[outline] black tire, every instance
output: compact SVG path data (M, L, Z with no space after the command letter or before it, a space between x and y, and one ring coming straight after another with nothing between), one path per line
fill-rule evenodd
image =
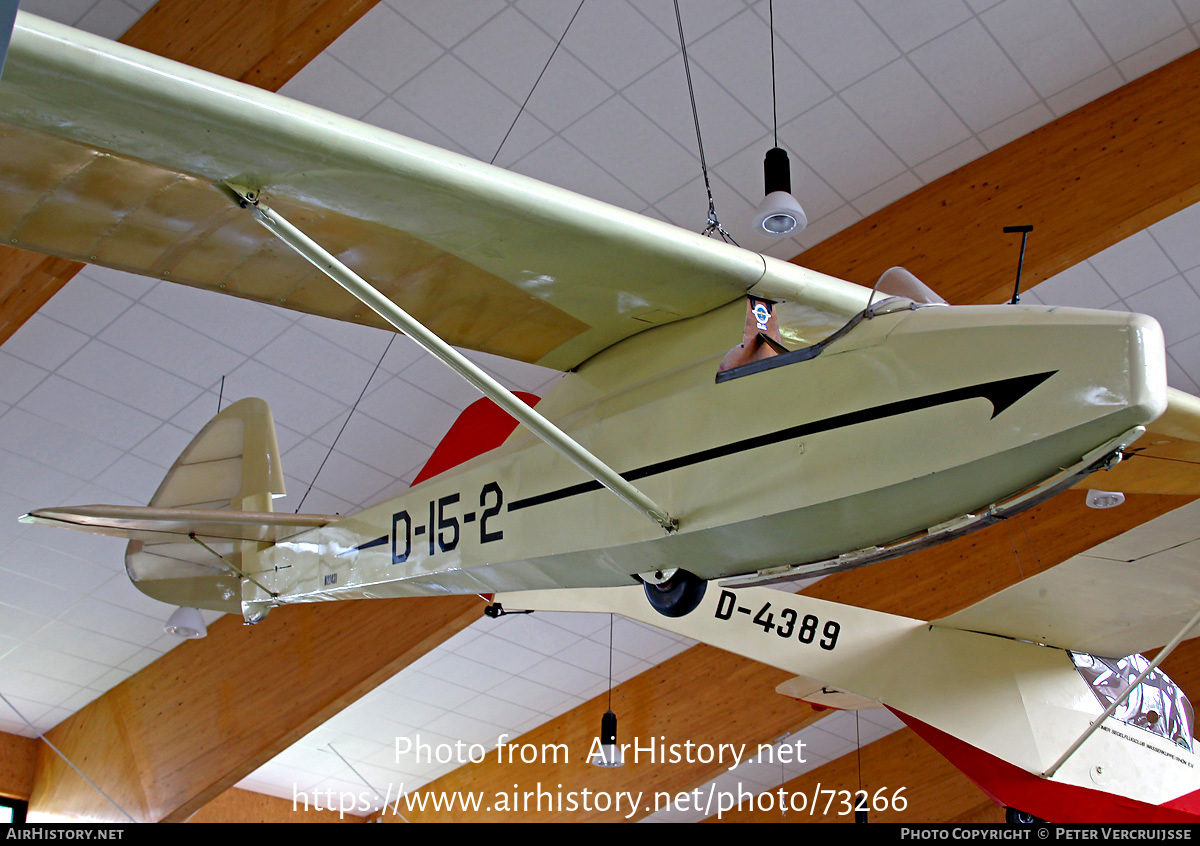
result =
M1038 818L1029 813L1010 807L1006 807L1006 823L1013 825L1029 825L1043 823L1046 822Z
M704 597L707 585L706 581L685 570L680 569L675 572L670 579L660 584L644 583L644 588L648 601L655 610L664 616L672 618L683 617L696 608Z

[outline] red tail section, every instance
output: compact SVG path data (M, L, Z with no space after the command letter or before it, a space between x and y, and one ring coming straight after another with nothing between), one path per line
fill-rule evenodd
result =
M481 398L466 408L456 420L413 481L413 486L501 445L517 426L517 421L488 398ZM537 395L515 391L516 396L532 408L541 400Z

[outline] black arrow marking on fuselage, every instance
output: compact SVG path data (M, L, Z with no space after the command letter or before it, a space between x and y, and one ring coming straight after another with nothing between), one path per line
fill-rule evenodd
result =
M782 429L777 431L733 442L631 470L620 475L631 482L685 467L798 438L940 406L977 398L987 399L993 405L992 420L1056 373L1057 370L998 380L880 405ZM514 511L601 489L602 485L597 481L592 480L510 502L506 510Z
M366 542L350 549L345 550L335 554L339 557L343 556L352 552L357 552L386 544L390 541L388 536L382 536Z

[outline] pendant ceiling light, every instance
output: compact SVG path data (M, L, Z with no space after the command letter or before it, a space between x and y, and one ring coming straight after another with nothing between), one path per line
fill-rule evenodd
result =
M610 612L609 682L608 687L608 708L602 717L600 734L590 762L595 766L610 768L624 766L623 756L616 739L617 729L617 718L612 709L612 684L613 616Z
M206 626L198 609L186 607L178 607L171 616L164 627L164 632L186 639L194 639L206 637Z
M775 134L775 146L767 152L764 162L764 191L765 197L756 210L753 228L761 234L777 238L803 230L807 224L807 218L800 204L791 193L790 166L787 154L778 144L778 121L776 99L776 79L774 49L773 1L769 6L769 21L771 45L772 97Z

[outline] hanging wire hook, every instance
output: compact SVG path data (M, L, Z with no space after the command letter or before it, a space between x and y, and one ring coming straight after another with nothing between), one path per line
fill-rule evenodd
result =
M739 246L736 241L721 224L717 215L708 172L698 117L693 85L687 53L678 0L674 0L674 5L689 94L694 121L703 176L708 199L708 215L706 227L702 234L709 237L715 232L726 242Z

